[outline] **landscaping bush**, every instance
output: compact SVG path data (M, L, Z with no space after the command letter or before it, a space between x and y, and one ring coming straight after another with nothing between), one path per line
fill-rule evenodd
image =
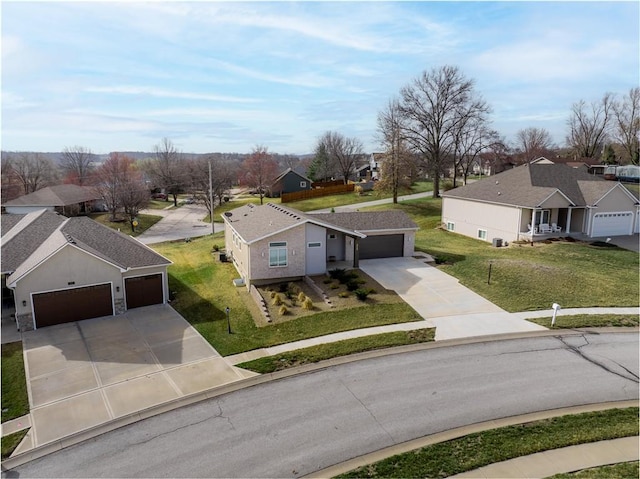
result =
M312 310L314 309L314 305L312 300L311 299L311 298L306 297L302 303L302 305L303 309L308 310Z
M288 285L285 283L281 283L279 286L279 291L280 293L284 293L288 291Z
M305 301L307 298L304 292L300 291L298 294L297 299L301 302L305 302Z
M272 304L276 306L278 306L282 304L283 302L282 296L278 293L277 292L273 298Z
M339 288L339 284L332 283L330 286L330 289L337 289Z
M333 279L329 278L327 278L323 280L323 283L326 284L332 283Z
M270 293L270 297L271 299L275 298L275 297L277 293L275 291L271 291Z
M218 244L214 244L213 246L213 250L214 252L218 252L220 248Z
M344 291L346 292L340 292L338 295L339 297L344 298L348 298L350 296L348 292Z
M358 289L360 287L359 282L358 282L354 280L349 280L346 284L347 290L350 291L354 291Z
M340 280L340 279L345 277L346 271L345 269L337 268L328 271L329 276L333 279L337 279Z
M360 289L356 289L354 292L359 301L365 301L367 298L369 294L369 292L368 290Z
M284 305L282 305L279 309L279 315L283 316L289 313L288 308Z

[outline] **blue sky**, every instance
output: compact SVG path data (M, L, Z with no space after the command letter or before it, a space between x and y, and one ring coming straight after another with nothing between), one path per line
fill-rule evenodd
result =
M493 127L511 141L518 130L530 126L548 129L557 143L563 145L570 106L578 100L595 101L608 91L623 94L640 83L639 2L256 2L6 2L2 0L2 150L60 151L66 146L82 145L99 154L114 151L149 151L166 136L184 153L247 152L259 143L278 153L302 154L312 152L317 138L328 129L361 139L367 151L379 150L376 134L376 115L394 95L422 71L445 65L455 65L476 82L476 89L493 108Z

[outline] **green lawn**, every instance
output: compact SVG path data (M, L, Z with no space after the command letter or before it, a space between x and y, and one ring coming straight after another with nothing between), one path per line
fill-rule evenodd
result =
M373 464L356 469L338 477L345 478L419 477L442 478L513 458L573 445L623 437L638 435L638 408L626 408L570 415L476 433L461 438L427 446L421 449L390 457Z
M541 318L535 318L527 320L552 329L566 329L592 327L637 327L639 324L639 317L636 315L617 315L613 314L595 315L584 314L582 315L557 316L554 326L551 327L552 316Z
M461 283L508 311L523 311L550 308L555 301L564 308L600 306L638 306L638 279L639 259L637 253L617 248L598 248L585 243L555 242L548 244L536 243L534 247L527 245L513 245L501 248L493 248L491 244L440 229L441 217L441 200L428 198L371 208L372 210L392 208L402 209L410 215L420 228L416 235L416 250L427 252L443 263L439 267L444 271L459 279ZM489 263L492 263L491 283L488 284Z
M239 367L260 373L269 373L311 363L315 363L337 357L368 351L398 346L433 341L435 336L435 327L412 331L400 331L356 338L320 345L258 359L240 364Z
M136 228L135 232L132 232L128 221L110 222L110 213L101 213L95 214L88 215L94 220L112 229L121 231L121 232L135 237L141 234L156 223L162 219L162 217L156 215L138 214L138 220L139 224Z
M1 421L3 422L23 416L29 412L29 403L28 399L23 358L22 346L22 342L14 342L1 345L1 404L2 410Z
M375 295L361 306L344 310L324 312L281 323L258 328L254 322L252 314L259 315L257 308L245 287L236 288L231 281L239 276L232 263L219 263L211 252L214 243L223 246L223 235L219 233L212 237L197 238L188 243L177 242L154 245L154 249L174 262L169 268L169 289L176 294L172 306L182 315L224 356L246 351L352 329L420 320L420 316L407 303L381 304L375 302ZM230 307L230 319L232 334L228 334L225 307Z
M637 479L640 475L639 461L631 461L633 462L628 462L611 465L602 466L583 470L571 473L559 474L550 477L549 479L633 479Z
M9 457L22 440L28 431L27 429L7 435L1 438L1 456L2 460L3 460Z

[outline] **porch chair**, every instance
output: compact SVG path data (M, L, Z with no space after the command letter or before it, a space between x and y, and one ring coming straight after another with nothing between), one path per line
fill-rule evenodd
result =
M551 231L554 232L558 232L558 233L562 232L562 227L558 226L556 223L552 223L551 227Z
M548 223L542 223L539 225L539 229L542 234L550 233L553 231Z

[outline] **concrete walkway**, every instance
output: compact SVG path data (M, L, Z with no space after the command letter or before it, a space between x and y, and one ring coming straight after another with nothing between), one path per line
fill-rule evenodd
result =
M449 477L456 478L545 478L556 474L567 473L600 466L638 460L639 456L640 438L635 436L573 446L546 451L497 463Z

